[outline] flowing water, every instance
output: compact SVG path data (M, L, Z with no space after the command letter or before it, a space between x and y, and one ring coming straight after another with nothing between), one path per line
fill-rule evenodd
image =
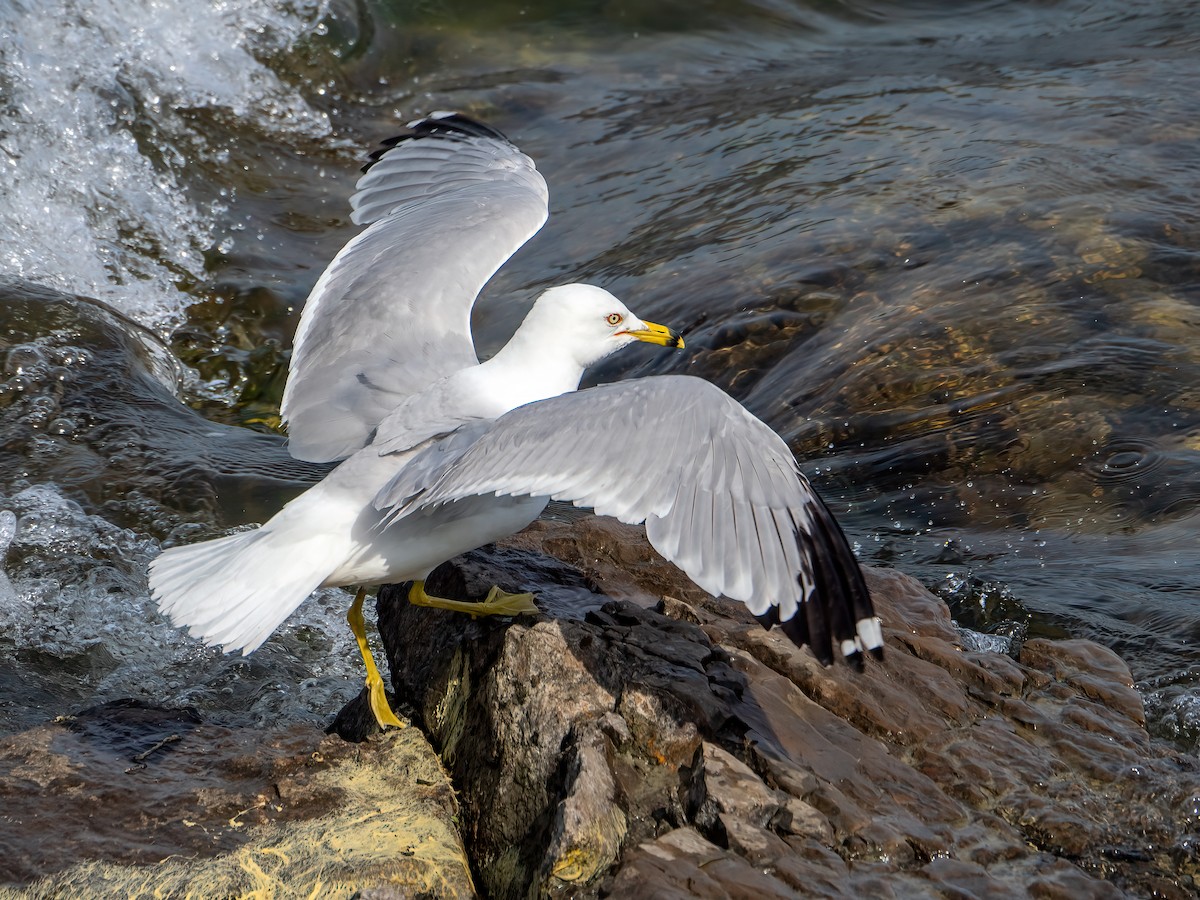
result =
M551 221L488 286L474 318L482 352L501 346L540 288L572 279L598 282L643 315L686 332L685 354L633 348L602 366L592 381L668 371L704 375L729 390L786 437L868 563L897 566L943 593L964 626L1001 635L1032 633L1091 637L1121 652L1141 681L1156 731L1192 750L1200 740L1200 585L1194 538L1200 515L1200 174L1200 8L1190 2L938 2L734 0L565 3L221 0L181 4L150 0L5 0L0 6L0 275L100 299L125 315L120 336L11 300L0 335L0 403L11 433L0 483L0 534L8 548L0 594L0 729L13 729L116 696L191 703L226 717L325 716L359 687L341 591L320 592L261 652L245 660L202 649L159 619L145 593L145 566L161 545L262 520L308 477L246 478L213 494L211 472L190 480L138 462L113 467L81 451L113 415L138 432L117 391L79 392L95 379L129 380L95 348L136 340L141 376L204 414L177 428L167 456L236 443L229 426L254 429L269 446L298 309L325 263L353 233L346 202L366 149L424 111L459 108L496 124L537 160L551 187Z

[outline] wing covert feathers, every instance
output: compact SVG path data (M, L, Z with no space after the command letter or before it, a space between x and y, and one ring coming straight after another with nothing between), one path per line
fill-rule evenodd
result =
M421 484L394 485L375 499L376 506L401 516L412 509L437 506L475 495L531 495L572 502L628 523L645 522L650 543L707 591L742 601L767 627L777 623L796 644L807 644L824 664L839 656L860 668L864 650L880 656L883 638L861 571L843 531L799 470L788 447L779 436L712 383L686 376L656 376L588 389L521 406L501 417L464 452L446 454L446 464L436 471L422 471Z

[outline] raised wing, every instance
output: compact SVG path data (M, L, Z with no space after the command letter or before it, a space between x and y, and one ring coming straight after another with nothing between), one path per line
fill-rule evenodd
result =
M859 665L863 649L881 653L882 635L861 571L843 532L799 470L784 440L725 393L704 380L685 376L660 376L607 385L532 403L503 415L463 453L447 453L448 462L434 480L426 465L419 478L397 479L376 498L375 507L403 513L476 495L534 495L569 501L632 524L644 521L652 545L706 590L744 602L765 625L779 623L796 644L809 644L819 659L828 664L837 652Z
M352 199L354 222L370 226L342 249L317 282L306 303L296 337L281 412L288 425L292 455L309 461L333 461L362 449L383 417L402 401L442 377L477 362L470 331L470 313L477 294L497 269L542 226L547 216L547 187L532 161L495 130L457 114L437 113L409 126L412 132L395 139L367 168Z

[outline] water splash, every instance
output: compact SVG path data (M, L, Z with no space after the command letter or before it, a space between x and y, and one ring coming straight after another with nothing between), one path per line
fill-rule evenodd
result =
M191 160L220 157L223 135L211 127L213 116L260 122L274 131L319 135L329 132L325 115L309 108L260 60L289 46L312 27L323 6L315 0L279 6L256 0L223 0L182 4L145 0L52 0L48 3L10 2L0 36L0 75L5 102L0 109L0 172L7 199L0 212L0 271L109 302L136 320L164 332L180 322L188 299L180 290L201 277L220 200L191 197L185 172Z
M15 535L17 521L15 513L10 510L0 510L0 605L6 606L12 603L15 595L15 590L2 564Z
M1154 733L1177 744L1180 748L1200 755L1200 666L1193 666L1187 669L1138 682L1137 688L1145 700L1147 718Z
M347 606L349 597L339 589L317 592L260 651L250 658L228 657L191 639L160 616L145 587L146 565L159 551L158 542L89 514L52 484L37 484L0 499L0 543L7 542L7 562L0 587L0 663L26 682L52 686L49 693L33 692L14 710L15 699L6 698L5 730L71 712L80 703L132 697L155 703L195 706L235 721L265 722L280 718L320 721L360 690L356 653L348 629L329 627Z

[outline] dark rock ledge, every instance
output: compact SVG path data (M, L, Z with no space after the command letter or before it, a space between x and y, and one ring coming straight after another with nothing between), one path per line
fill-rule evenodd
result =
M777 633L763 631L738 605L707 597L651 551L639 530L591 518L571 525L543 521L505 544L447 563L430 580L430 592L456 597L479 596L494 581L509 590L533 589L551 617L480 621L406 604L403 587L383 589L379 620L397 692L435 744L459 793L464 836L480 892L498 899L541 895L648 897L1191 897L1196 893L1200 764L1148 738L1129 670L1112 652L1089 641L1026 641L1018 658L964 650L945 606L912 579L892 570L867 570L885 630L888 657L859 676L844 667L824 668Z

